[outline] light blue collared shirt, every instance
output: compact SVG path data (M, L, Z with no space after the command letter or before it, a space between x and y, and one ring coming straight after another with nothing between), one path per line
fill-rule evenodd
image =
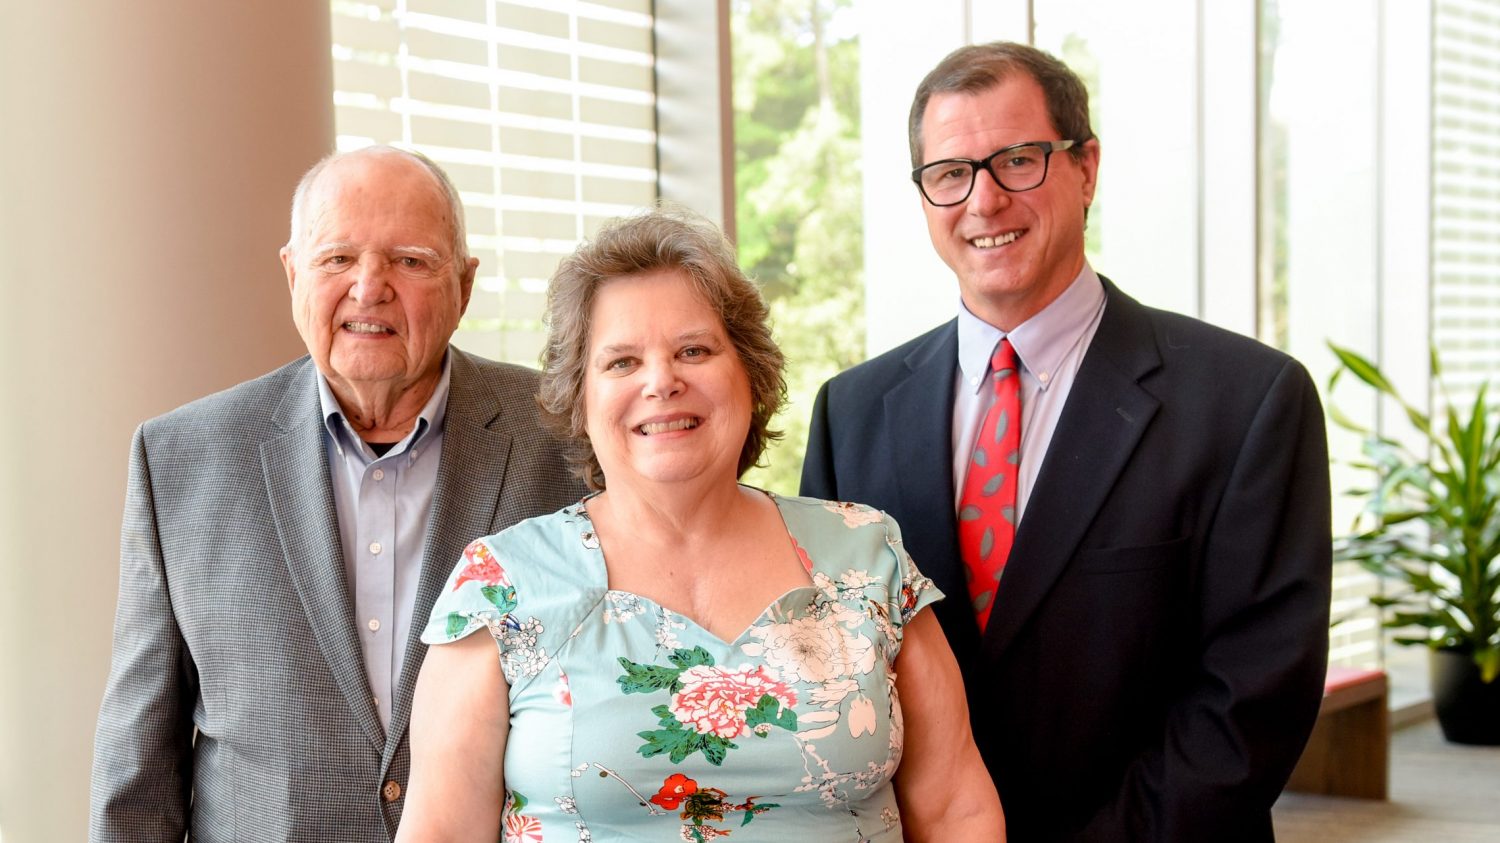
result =
M1053 302L1008 333L1021 371L1021 456L1017 488L1017 524L1021 517L1082 360L1098 328L1106 300L1103 284L1086 261L1079 275ZM961 301L957 320L958 352L952 437L955 507L961 495L978 429L995 398L990 378L990 360L999 341L1008 334L976 317Z
M451 356L445 356L442 376L410 433L381 457L351 429L323 374L316 374L326 435L325 439L348 585L351 593L367 677L381 723L388 728L393 695L404 661L404 650L412 628L414 603L422 561L423 543L434 493L443 437L443 427L451 373Z

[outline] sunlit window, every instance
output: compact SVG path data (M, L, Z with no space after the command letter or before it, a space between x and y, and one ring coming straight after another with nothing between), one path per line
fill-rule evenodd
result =
M651 0L333 0L332 11L336 121L339 149L347 150L375 143L391 143L422 151L446 168L460 189L465 206L470 247L481 261L474 296L454 342L486 357L536 365L542 343L541 318L546 283L558 261L604 220L649 204L656 199L656 145Z
M785 493L797 492L812 401L821 382L864 359L864 296L859 117L859 55L850 0L811 0L796 4L769 4L738 0L732 6L738 250L741 263L762 285L771 303L776 338L787 358L789 402L777 424L787 435L769 450L767 468L754 470L748 481Z

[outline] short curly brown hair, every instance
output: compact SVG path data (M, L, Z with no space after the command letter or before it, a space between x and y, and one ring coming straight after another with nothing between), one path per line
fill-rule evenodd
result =
M747 374L751 392L752 417L736 470L741 475L758 462L768 444L783 435L769 424L785 400L784 357L771 335L767 305L758 287L739 269L733 247L715 226L687 209L664 205L643 213L612 221L560 263L549 284L545 317L548 328L538 400L544 422L571 444L569 464L591 489L605 489L604 474L587 436L584 384L594 300L602 284L610 279L660 270L678 270L689 280L721 320Z

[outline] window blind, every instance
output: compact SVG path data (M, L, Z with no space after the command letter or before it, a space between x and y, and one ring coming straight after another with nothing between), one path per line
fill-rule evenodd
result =
M1500 376L1500 0L1439 0L1434 4L1433 177L1432 335L1444 365L1444 377L1453 400L1462 408L1471 402L1481 381Z
M657 192L652 0L333 0L330 5L333 41L335 124L340 151L384 142L421 151L445 168L458 188L464 201L470 250L481 261L471 305L454 339L456 345L490 358L536 366L543 341L541 322L546 282L559 260L605 220L654 202Z

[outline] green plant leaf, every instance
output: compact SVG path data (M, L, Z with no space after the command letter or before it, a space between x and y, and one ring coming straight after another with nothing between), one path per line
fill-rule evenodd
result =
M1480 669L1481 675L1481 681L1487 684L1493 683L1500 674L1500 646L1491 646L1475 650L1474 658Z
M1342 368L1347 369L1359 379L1380 391L1389 394L1395 394L1394 388L1376 365L1364 357L1353 351L1337 345L1330 341L1326 344L1339 360Z
M1489 408L1488 383L1480 385L1472 402L1458 404L1451 400L1435 349L1430 355L1440 414L1430 417L1402 397L1377 365L1353 351L1328 343L1340 364L1329 380L1330 390L1345 370L1383 396L1396 402L1421 437L1421 446L1369 431L1330 408L1330 420L1364 434L1363 458L1352 465L1375 480L1368 488L1354 491L1365 502L1352 530L1335 541L1335 558L1355 562L1383 578L1406 586L1405 592L1377 595L1369 602L1387 614L1383 624L1389 627L1424 627L1428 635L1395 639L1401 643L1454 648L1474 653L1477 662L1500 673L1500 507L1500 408Z
M1335 406L1331 405L1327 407L1327 413L1331 421L1341 428L1360 434L1367 435L1371 433L1370 428L1353 420Z
M1393 613L1391 617L1385 624L1390 627L1397 628L1412 626L1441 629L1445 627L1448 621L1447 617L1440 612L1431 611L1427 612L1403 612L1399 611Z

